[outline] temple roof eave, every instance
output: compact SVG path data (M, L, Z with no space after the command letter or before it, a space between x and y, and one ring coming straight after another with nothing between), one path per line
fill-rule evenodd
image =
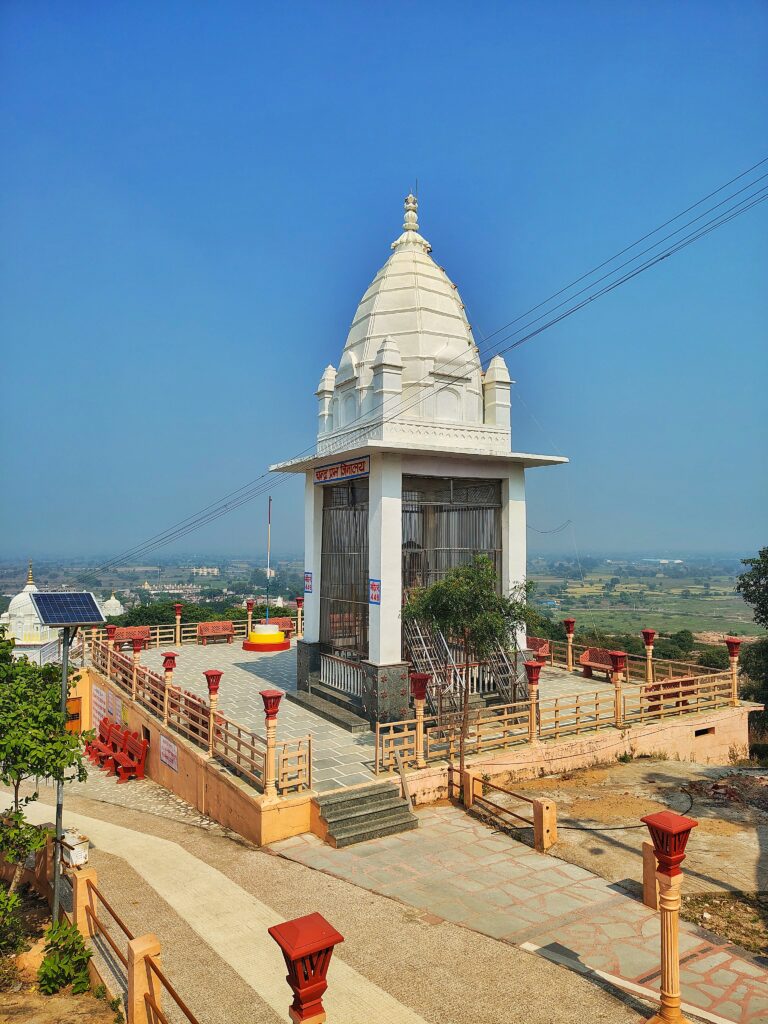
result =
M570 460L563 456L517 452L501 453L494 453L477 449L463 449L438 447L428 443L418 444L412 440L400 444L389 441L370 440L364 444L336 453L322 453L274 464L269 467L270 472L301 473L310 471L317 467L373 454L414 454L439 456L444 458L465 459L494 462L501 467L505 465L519 465L525 468L535 468L553 465L567 464Z

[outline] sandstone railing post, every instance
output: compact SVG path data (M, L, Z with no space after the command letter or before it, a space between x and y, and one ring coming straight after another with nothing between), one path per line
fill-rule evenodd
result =
M181 645L181 625L182 603L174 603L175 623L175 638L174 643L177 647Z
M422 768L426 766L424 747L424 713L427 687L430 677L427 673L410 673L410 687L414 702L416 727L415 751L417 768Z
M303 637L303 615L304 597L300 596L296 598L297 612L297 620L296 637L299 638Z
M660 1009L650 1020L651 1024L687 1024L681 1009L679 939L679 914L681 902L681 886L682 878L680 864L685 858L685 847L692 829L699 823L695 820L669 811L663 811L640 819L648 826L652 838L657 865L656 876L659 888L659 907L661 922L661 958Z
M654 682L654 677L653 654L656 631L650 628L642 629L642 633L645 646L645 655L646 659L645 668L645 682L649 685Z
M111 680L112 666L112 652L116 645L115 639L115 635L117 627L114 625L106 625L107 638L106 642L107 646L107 678Z
M288 1011L291 1020L296 1024L321 1024L327 1019L321 999L327 988L327 973L334 947L344 940L342 935L324 918L318 912L268 928L268 932L281 949L288 971L287 980L294 997Z
M738 695L738 663L740 646L742 641L738 638L730 636L724 639L728 649L731 675L731 698L730 702L732 706L738 706L739 702Z
M569 617L562 620L566 631L566 641L567 645L566 654L566 667L569 672L573 671L573 645L575 625L575 618Z
M273 797L277 796L276 781L277 774L275 761L276 749L276 722L280 701L283 695L282 691L276 690L264 690L259 692L263 701L265 714L266 740L265 787L264 791L266 796Z
M538 737L539 705L539 679L542 665L537 661L525 661L524 666L527 674L529 693L529 741L532 742Z
M248 640L252 631L253 618L254 600L252 599L247 599L246 603L247 617L246 640Z
M217 712L218 696L220 682L223 672L219 670L206 670L204 674L206 678L209 696L209 737L208 748L209 756L213 756L214 751L215 731L215 721Z
M616 727L621 727L623 721L622 696L622 687L626 670L627 658L627 653L620 651L609 651L612 666L611 671L611 677L614 687L615 711L615 723Z
M132 700L136 701L138 669L140 664L140 657L143 645L142 639L133 639L132 642L133 653L132 658L132 671L131 694Z
M146 961L151 957L159 962L160 956L160 942L154 934L147 934L128 941L127 986L128 990L127 1011L127 1024L153 1024L155 1013L149 1014L145 994L151 995L157 1006L161 1006L161 996L162 986Z
M164 678L165 684L163 698L163 724L167 726L168 718L168 700L169 690L172 685L173 675L176 665L177 654L173 652L165 652L163 655L163 662Z
M545 852L558 840L557 829L557 817L556 804L548 799L534 799L532 803L534 839L534 848L539 852Z
M72 921L84 937L94 934L87 911L88 906L92 908L92 902L88 882L97 887L97 872L91 868L73 869L70 875L72 887Z

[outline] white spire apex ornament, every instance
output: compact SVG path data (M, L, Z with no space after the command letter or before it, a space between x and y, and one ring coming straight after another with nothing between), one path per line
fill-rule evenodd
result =
M419 226L417 217L418 199L410 192L404 201L405 216L404 214L403 233L391 245L392 250L406 246L420 249L426 253L431 251L431 244L418 233Z

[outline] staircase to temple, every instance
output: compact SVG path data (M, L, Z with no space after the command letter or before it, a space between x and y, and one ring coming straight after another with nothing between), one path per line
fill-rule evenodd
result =
M418 819L412 812L408 801L401 796L399 785L384 783L365 786L318 795L313 801L318 808L321 820L328 830L325 840L332 846L339 848L413 829L418 826Z

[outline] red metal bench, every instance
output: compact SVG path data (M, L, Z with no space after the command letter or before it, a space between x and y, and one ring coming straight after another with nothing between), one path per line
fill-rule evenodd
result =
M103 753L105 757L112 753L111 734L118 726L106 716L100 722L98 728L98 737L91 741L88 741L85 745L85 754L95 765L98 761L98 754Z
M551 652L550 642L547 639L529 636L526 639L526 647L533 653L534 659L543 665L548 663L550 658Z
M125 627L117 627L114 634L114 641L117 643L131 642L135 639L142 641L143 649L148 649L151 638L151 626L127 626Z
M694 677L682 677L665 680L661 680L642 686L640 690L641 699L648 702L646 710L650 712L659 712L662 707L662 700L669 696L675 698L675 707L677 708L690 705L688 699L696 696L696 685Z
M95 762L101 770L111 771L115 755L123 750L129 734L129 731L117 723L113 723L113 727L110 733L109 741L103 749L99 749L96 753L96 759Z
M592 678L594 670L605 672L606 678L610 681L612 677L612 659L608 650L594 647L589 647L579 657L579 663L582 667L584 677L588 678Z
M234 629L232 621L214 621L210 622L199 622L197 630L197 638L203 645L207 645L208 639L221 637L225 637L228 643L232 643L234 636Z
M295 628L294 620L289 616L285 617L270 617L269 624L266 618L259 619L258 623L262 625L268 624L277 626L279 630L284 632L286 639L290 640Z
M142 781L145 777L145 764L148 745L146 740L139 740L138 733L126 733L126 739L123 749L114 755L112 760L118 779L118 784L127 782L133 777Z

